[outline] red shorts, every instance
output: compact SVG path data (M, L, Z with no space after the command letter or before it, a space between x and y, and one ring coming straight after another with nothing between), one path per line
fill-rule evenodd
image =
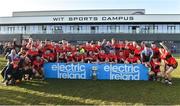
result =
M173 67L173 69L176 69L178 65L177 61L176 64L171 65L167 64L169 67Z

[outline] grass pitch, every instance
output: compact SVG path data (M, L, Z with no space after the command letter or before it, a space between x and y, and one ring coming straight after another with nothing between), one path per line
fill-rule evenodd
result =
M180 104L180 66L173 72L173 86L167 86L159 82L145 81L103 81L81 80L66 80L52 79L48 79L44 81L34 80L30 82L23 82L17 86L4 86L0 83L0 105L4 104L8 105L11 104L17 105L22 104L39 105L43 104L50 105L55 105L59 104L63 105L72 105L70 104L78 105L85 104L83 105L90 104L96 104L105 105L103 104L112 105L168 105L176 105ZM2 69L6 62L3 58L0 58L0 69ZM179 63L180 63L180 59L177 59ZM0 80L2 79L0 76Z

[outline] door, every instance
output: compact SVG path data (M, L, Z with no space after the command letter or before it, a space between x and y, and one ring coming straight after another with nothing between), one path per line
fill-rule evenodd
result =
M91 33L95 34L93 33L99 33L99 26L91 26Z

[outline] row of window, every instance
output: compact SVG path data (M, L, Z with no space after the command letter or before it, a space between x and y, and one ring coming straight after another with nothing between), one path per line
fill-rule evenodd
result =
M0 26L0 34L57 34L62 33L67 34L71 33L84 34L89 33L87 34L94 33L92 34L97 33L180 33L180 24L124 24L126 25L118 24L114 25L114 24L112 25L28 25L10 26Z

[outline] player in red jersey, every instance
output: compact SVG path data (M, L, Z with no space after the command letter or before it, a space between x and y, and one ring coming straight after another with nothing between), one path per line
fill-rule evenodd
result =
M74 58L75 62L84 62L85 55L84 54L79 52L78 50L77 52L75 52Z
M117 53L117 62L123 64L125 62L126 58L124 55L123 50L121 50L120 50L118 55Z
M172 81L171 74L173 71L173 70L177 68L178 64L178 63L174 57L170 54L171 55L167 55L165 61L165 72L164 70L165 81L167 84L172 85Z
M39 56L38 55L34 61L33 62L33 66L32 64L33 70L34 75L35 73L35 77L38 77L43 78L43 68L44 60Z
M45 50L47 51L42 55L42 57L46 62L55 62L56 56L56 55L49 50Z
M162 74L160 70L161 62L159 62L158 57L153 57L151 61L150 62L150 69L151 69L149 73L149 80L158 80L159 82L161 75L162 77Z
M126 45L122 42L124 41L118 41L120 42L116 43L115 47L116 49L123 50L125 46Z
M151 44L151 48L153 51L153 56L154 58L158 58L158 61L161 61L159 47L158 49L157 45L154 43Z
M98 55L98 59L100 63L108 62L108 55L104 53L106 52L103 50L102 49Z
M101 49L101 42L99 40L96 45L95 43L95 47L99 52Z
M97 63L98 61L98 57L96 53L95 55L95 52L90 51L88 52L87 53L87 54L84 59L86 63Z
M75 62L74 59L74 52L67 52L65 58L67 63L70 63Z
M141 59L141 57L140 57L142 49L141 48L139 45L137 45L134 51L135 57L138 57L136 58Z
M58 53L57 58L57 62L66 63L67 62L66 59L66 52L61 52L63 53Z
M32 46L30 50L28 50L26 54L30 59L31 61L35 60L35 58L38 54L39 56L39 54L38 50L34 47Z
M26 57L21 60L22 62L22 69L23 71L22 70L23 74L24 80L32 80L33 76L32 64L31 60L27 57Z
M126 43L124 50L123 48L123 51L125 58L128 58L130 53L129 45L128 47Z
M117 57L115 51L111 50L109 54L108 55L108 59L109 63L117 63Z
M125 61L126 64L132 64L136 63L140 64L141 63L139 59L138 58L134 56L134 52L132 50L129 55L129 56Z
M54 50L54 48L51 42L52 41L47 40L46 39L44 48L47 50Z
M136 42L129 42L127 45L130 50L133 51L136 49Z
M173 71L173 70L177 68L178 64L178 63L174 57L172 56L170 52L164 44L165 43L160 43L161 46L166 50L165 54L165 58L163 58L164 60L165 66L163 74L165 79L165 81L164 82L169 85L172 85L172 79L171 74Z

